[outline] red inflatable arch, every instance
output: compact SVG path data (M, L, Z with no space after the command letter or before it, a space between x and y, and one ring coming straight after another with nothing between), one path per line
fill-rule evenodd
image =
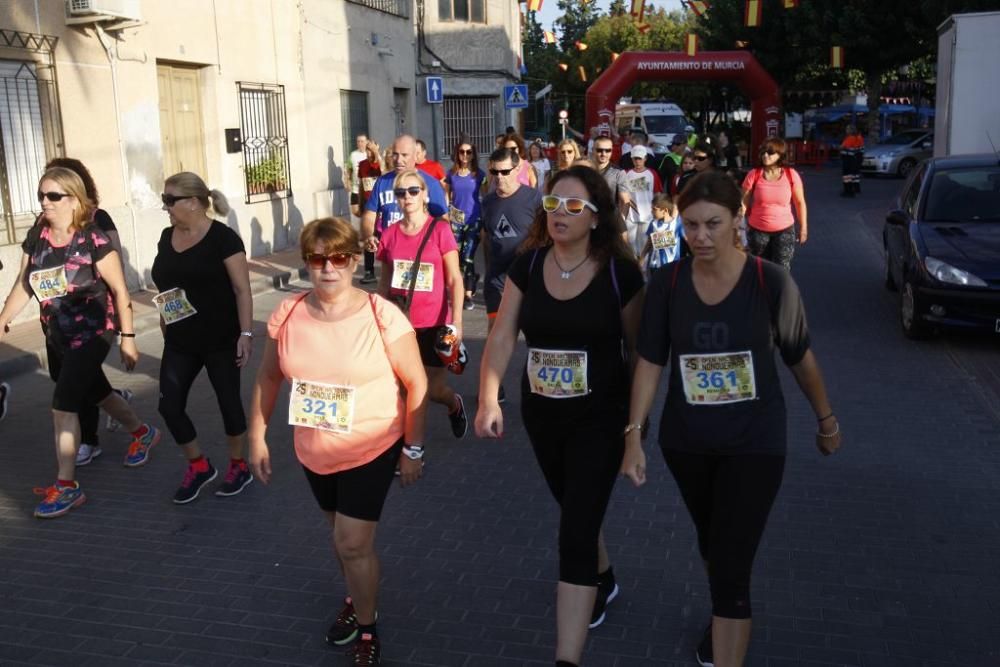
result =
M751 53L744 51L727 52L701 52L692 57L680 52L625 52L606 69L586 91L586 124L588 128L597 126L603 133L607 133L613 120L616 102L636 81L659 80L690 82L713 81L735 84L751 101L751 154L766 138L779 135L780 119L780 88Z

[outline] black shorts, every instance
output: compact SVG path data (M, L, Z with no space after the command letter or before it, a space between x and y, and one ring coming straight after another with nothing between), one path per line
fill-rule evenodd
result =
M321 509L327 512L334 512L356 519L370 521L378 521L398 463L404 441L401 437L397 442L375 459L368 463L355 468L328 474L318 474L303 466L304 471L314 496Z
M99 403L110 395L112 388L103 371L102 365L111 348L112 335L107 333L89 341L80 347L73 349L58 347L47 342L46 346L48 354L50 376L56 383L52 404L53 409L68 412L79 412L85 408Z
M486 309L488 315L495 315L499 310L500 304L502 300L503 293L501 289L497 289L494 285L489 282L485 283L483 292Z
M438 327L428 327L426 328L417 328L415 331L422 362L425 367L440 368L444 368L444 363L438 355L435 349Z

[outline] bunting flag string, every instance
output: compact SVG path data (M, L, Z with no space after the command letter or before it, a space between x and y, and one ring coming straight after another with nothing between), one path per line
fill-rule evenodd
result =
M570 66L566 63L559 63L558 65L559 69L563 71L564 72L568 71L569 67Z
M784 9L793 9L799 7L799 0L782 0Z
M581 81L586 82L587 78L586 71L583 65L579 65L581 66L578 66L578 70Z
M744 21L744 25L747 27L760 27L762 16L762 0L746 0L745 4Z
M652 26L647 22L636 23L637 30L642 34L648 33Z
M685 51L688 56L693 57L697 54L699 45L699 40L697 35L692 33L687 33L685 41Z
M645 4L645 0L631 0L631 7L630 12L633 22L640 23L643 21Z
M543 0L528 0L528 11L533 11L537 12L542 10Z
M550 31L543 31L544 36L544 40L546 44L556 44L557 40L555 33Z
M578 51L583 51L587 50L588 46L586 43L580 41L576 41L575 43L575 47L576 47Z
M832 46L830 54L830 64L831 68L840 69L844 68L844 55L842 46Z
M709 8L709 2L706 0L687 0L686 4L689 9L694 12L697 16L702 17Z

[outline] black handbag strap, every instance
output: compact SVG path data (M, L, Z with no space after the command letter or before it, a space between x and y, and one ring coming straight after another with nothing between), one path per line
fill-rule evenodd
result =
M410 282L402 308L408 314L409 309L415 289L421 256L429 240L435 225L440 219L435 217L429 223L416 253L414 260L410 268Z

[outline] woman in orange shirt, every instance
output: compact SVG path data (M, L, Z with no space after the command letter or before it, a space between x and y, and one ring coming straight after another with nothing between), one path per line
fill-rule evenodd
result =
M335 551L348 589L344 608L327 633L327 642L340 647L358 639L354 649L355 665L379 665L380 647L375 627L379 564L374 549L375 530L398 462L403 487L416 481L421 475L427 382L414 332L405 315L391 302L352 286L352 277L361 256L360 238L352 226L340 219L329 218L312 221L302 231L299 244L314 289L279 303L268 323L268 340L253 392L249 429L251 465L260 482L269 483L272 470L265 434L283 380L290 381L289 423L294 426L294 448L314 495L331 526Z
M853 124L846 127L846 136L840 146L842 163L842 173L843 191L841 196L852 197L861 192L861 179L860 170L863 156L864 138Z

